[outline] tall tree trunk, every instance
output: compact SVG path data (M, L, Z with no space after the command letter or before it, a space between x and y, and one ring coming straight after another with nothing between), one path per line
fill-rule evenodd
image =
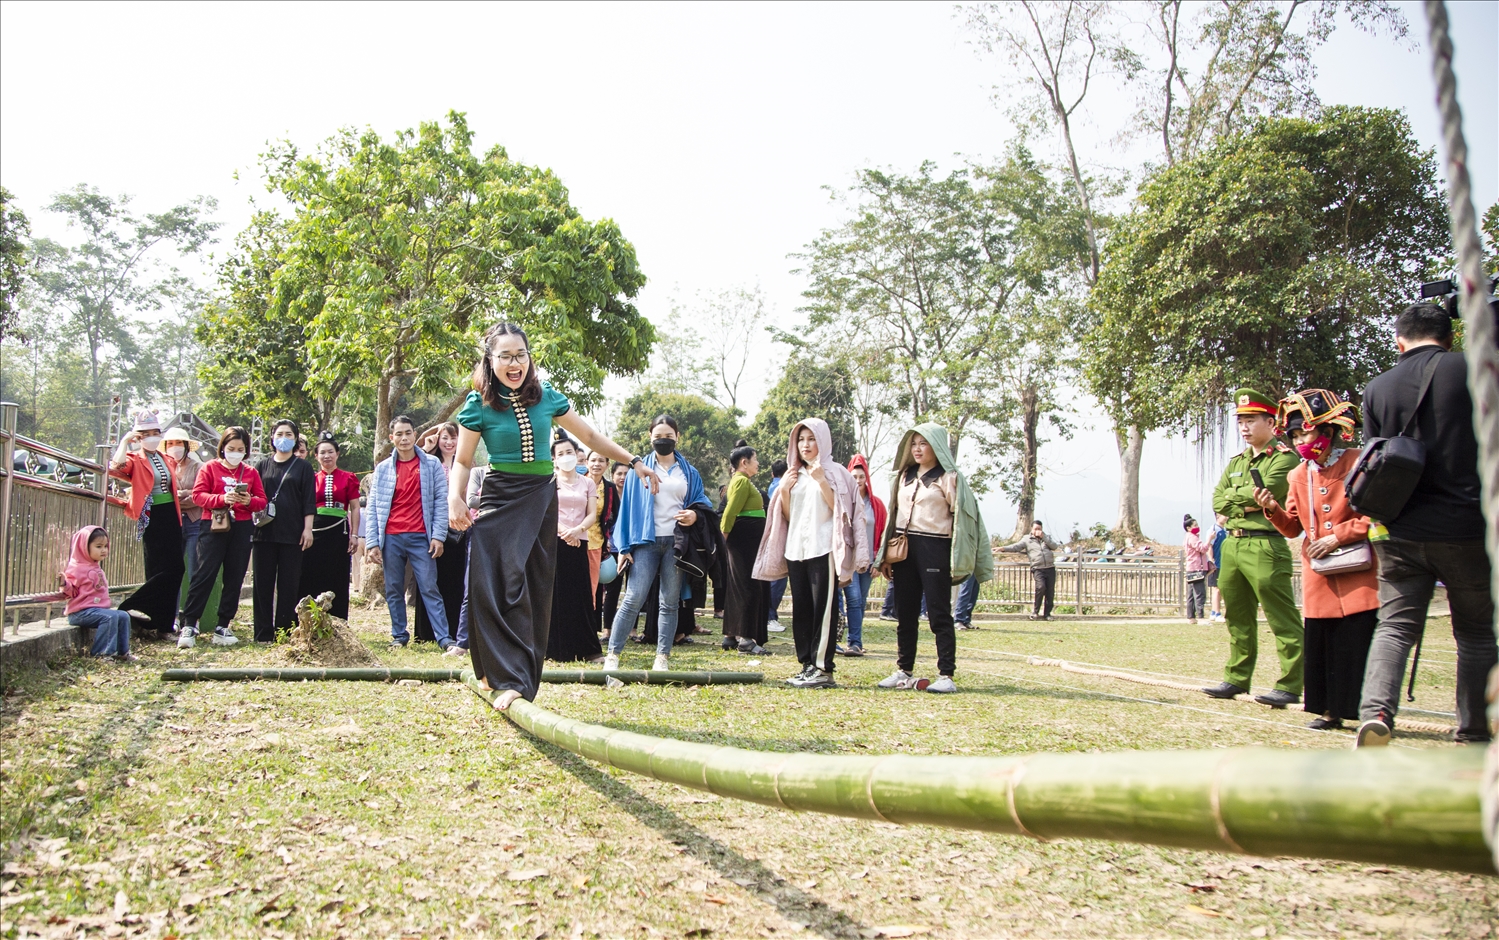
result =
M1139 476L1144 437L1136 425L1116 427L1114 431L1120 460L1121 474L1119 490L1119 510L1118 519L1114 528L1116 536L1138 540L1144 538L1139 516Z
M373 439L373 462L377 464L390 454L391 446L388 437L389 422L394 415L393 408L394 404L391 393L394 380L388 373L382 375L377 388L377 409Z
M1010 540L1017 541L1029 534L1034 520L1035 501L1038 470L1038 451L1039 397L1036 386L1032 383L1027 385L1021 393L1023 446L1021 474L1021 486L1015 531Z

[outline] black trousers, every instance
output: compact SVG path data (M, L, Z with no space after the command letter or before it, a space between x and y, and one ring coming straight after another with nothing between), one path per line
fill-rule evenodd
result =
M1373 609L1338 618L1321 618L1305 617L1304 666L1304 691L1305 711L1354 721L1358 720L1360 699L1369 650L1377 623L1378 611Z
M197 562L180 619L183 626L197 626L221 569L223 573L218 615L218 625L228 628L238 608L243 581L250 562L253 521L233 521L228 532L213 532L204 527L199 538Z
M1046 568L1032 569L1034 584L1034 591L1033 612L1045 616L1050 616L1054 605L1056 578L1056 568Z
M914 668L919 630L919 618L924 597L929 626L935 637L939 675L953 676L955 668L956 646L951 598L951 538L908 535L908 557L893 566L897 624L898 668L910 674Z
M300 544L259 541L253 543L253 568L254 572L253 605L254 638L256 642L274 642L278 629L290 629L295 619L295 606L300 599L299 592L302 564L302 550Z
M138 610L150 617L149 627L161 633L170 632L176 611L185 569L182 526L174 504L164 503L152 507L147 527L142 534L145 582L136 591L118 605L121 610Z
M804 666L810 665L829 673L834 672L834 655L836 651L837 615L835 601L837 579L833 556L829 554L802 561L788 561L788 588L792 597L792 633L798 661Z

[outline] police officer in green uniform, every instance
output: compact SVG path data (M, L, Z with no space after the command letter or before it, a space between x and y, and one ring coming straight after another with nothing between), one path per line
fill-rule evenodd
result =
M1303 622L1292 592L1292 556L1287 542L1265 516L1254 497L1257 486L1253 471L1257 471L1264 488L1284 504L1289 471L1299 462L1295 454L1275 437L1276 400L1251 389L1239 388L1234 395L1238 427L1247 449L1232 458L1213 493L1214 512L1227 519L1219 580L1230 639L1230 652L1223 684L1202 690L1213 698L1232 698L1249 690L1257 656L1257 606L1262 608L1276 640L1281 674L1272 691L1254 699L1277 709L1299 702L1303 684Z

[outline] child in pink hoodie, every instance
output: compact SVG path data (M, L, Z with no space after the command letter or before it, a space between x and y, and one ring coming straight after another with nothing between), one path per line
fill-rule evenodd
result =
M78 530L72 538L70 557L63 574L63 594L69 598L66 608L69 624L76 626L96 628L90 653L95 656L113 655L122 660L133 661L137 658L129 652L131 612L111 608L107 581L102 565L110 550L109 536L102 527L90 526Z

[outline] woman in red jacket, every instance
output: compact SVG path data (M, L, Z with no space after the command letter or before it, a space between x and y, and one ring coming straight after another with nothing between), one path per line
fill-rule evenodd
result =
M254 532L253 513L265 508L267 501L261 478L254 468L245 464L250 438L244 427L232 426L223 431L217 450L218 458L205 464L198 476L193 492L194 501L211 515L211 523L200 536L198 561L181 614L178 647L193 648L198 631L198 624L221 569L223 574L217 621L212 638L214 645L231 646L239 642L230 629L230 623L239 605L240 594L251 553L251 538Z
M118 609L131 612L161 634L171 631L185 571L182 522L176 487L178 462L161 450L162 432L158 416L153 412L138 413L132 431L123 437L109 465L109 475L131 484L125 511L136 523L136 536L143 544L145 581L135 592L121 602Z
M1305 533L1301 551L1303 583L1305 710L1319 715L1308 726L1315 729L1341 729L1343 719L1357 721L1365 667L1379 608L1377 575L1368 539L1369 519L1353 511L1346 498L1344 481L1358 458L1357 450L1334 447L1334 440L1352 441L1358 410L1329 390L1309 389L1291 395L1279 403L1278 425L1287 433L1304 461L1289 472L1287 502L1283 508L1267 491L1259 491L1256 498L1272 525L1289 539Z
M838 605L840 614L847 608L848 646L838 648L839 653L849 656L864 656L862 644L862 623L873 575L872 566L861 571L855 570L850 584L839 588ZM872 557L877 557L881 540L884 534L887 510L883 502L872 490L867 459L861 454L857 454L848 462L848 468L858 486L858 496L864 503L866 525L871 526L869 534Z

